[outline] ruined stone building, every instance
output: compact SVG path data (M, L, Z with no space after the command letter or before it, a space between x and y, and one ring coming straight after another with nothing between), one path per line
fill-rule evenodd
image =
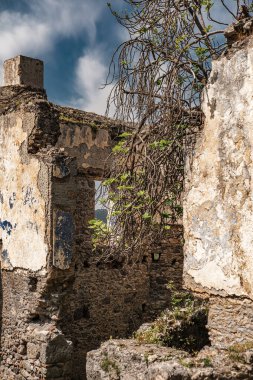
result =
M103 178L105 166L110 164L108 158L113 144L122 128L120 123L94 114L55 105L48 101L43 85L43 63L38 60L20 56L4 62L4 86L0 88L0 208L1 268L1 303L0 318L1 354L0 379L31 380L47 379L70 380L85 379L85 356L87 351L97 348L101 342L112 337L127 337L142 323L165 308L169 302L166 284L170 280L181 286L183 264L180 227L175 226L167 240L159 243L146 254L142 262L124 268L118 261L94 264L88 220L94 218L95 206L95 181Z
M225 32L228 42L228 50L212 64L212 72L207 85L203 92L203 110L205 117L204 127L198 137L193 156L189 158L185 170L184 216L183 220L184 232L184 266L183 270L184 286L195 294L208 300L208 329L211 347L206 347L193 358L181 351L173 350L169 347L162 349L155 345L138 345L134 340L114 341L105 343L101 348L88 354L88 380L110 380L110 374L120 373L117 379L160 380L176 379L187 380L220 379L253 379L253 181L253 19L247 18L231 25ZM99 364L107 359L107 367Z
M55 105L48 101L43 85L43 62L20 56L5 62L4 67L5 84L0 89L0 174L1 304L0 317L1 355L0 378L5 380L40 380L44 379L73 380L93 380L154 380L253 379L253 254L253 189L252 185L253 169L253 38L248 31L253 29L253 20L246 20L246 33L242 21L238 21L240 34L236 33L237 24L226 32L229 39L229 50L213 63L211 76L203 94L204 128L199 134L193 155L189 159L185 169L184 218L184 259L182 249L182 227L174 225L164 240L146 249L141 262L123 266L117 259L107 263L94 261L88 220L95 218L95 180L101 180L111 163L111 150L124 126L119 122L94 114ZM141 344L132 339L117 340L129 337L144 322L149 321L170 305L170 293L165 286L171 280L178 288L185 287L197 296L208 301L208 330L211 346L202 348L194 359L180 349ZM86 371L86 354L88 358Z

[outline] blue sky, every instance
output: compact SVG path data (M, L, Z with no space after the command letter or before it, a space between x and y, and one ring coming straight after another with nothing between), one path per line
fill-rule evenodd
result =
M127 38L126 32L117 22L108 9L107 0L0 0L0 81L2 77L2 64L4 60L20 54L42 59L45 64L45 86L50 100L58 104L67 105L93 112L104 114L106 106L106 100L110 91L110 86L103 90L99 89L105 81L111 57L117 46ZM224 15L224 9L221 4L220 0L215 1L215 15L222 19ZM109 0L114 9L121 10L126 6L123 0ZM235 6L235 0L227 0L227 4Z
M45 86L50 100L58 104L67 105L94 112L104 114L106 105L106 99L110 90L110 86L104 90L99 89L105 80L111 57L115 49L126 37L126 33L116 21L109 11L106 0L1 0L0 7L0 60L1 70L0 75L2 79L2 64L4 60L20 54L42 59L45 64ZM111 0L112 5L121 10L124 6L123 0Z

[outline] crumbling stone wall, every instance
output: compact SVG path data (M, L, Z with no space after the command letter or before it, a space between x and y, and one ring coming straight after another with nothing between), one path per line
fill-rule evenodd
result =
M72 341L74 345L73 356L73 366L75 373L73 379L85 379L85 357L87 352L99 346L101 342L113 337L123 337L128 336L138 328L140 324L154 316L169 305L169 292L166 286L169 281L173 281L179 288L182 284L182 264L183 259L181 242L182 230L180 226L175 226L170 233L168 238L153 248L146 251L146 256L142 262L126 266L116 260L108 263L95 262L93 257L96 253L92 251L90 231L88 227L88 220L94 217L95 203L95 186L92 177L79 174L76 178L76 191L75 198L77 202L76 212L74 213L75 235L75 256L72 264L74 269L73 280L69 294L61 304L61 310L59 310L58 325L68 340ZM66 186L61 183L60 187L65 195Z
M208 325L210 338L214 346L222 349L229 348L235 344L240 344L252 345L253 339L253 332L252 328L253 324L253 305L252 301L246 298L228 297L223 297L217 296L215 297L211 297L209 303L209 318Z
M184 227L185 231L184 264L184 278L186 286L193 291L211 296L209 320L210 336L213 344L225 347L236 342L246 341L252 337L253 258L252 253L253 235L252 224L253 220L252 207L252 176L253 172L252 157L253 148L252 119L253 109L252 105L253 57L253 41L252 36L243 39L241 35L230 42L231 46L228 52L219 59L213 62L212 74L204 92L203 109L206 118L203 131L197 143L191 167L186 180L186 190L184 204Z
M5 64L7 86L0 88L0 184L1 278L1 354L0 377L7 380L41 379L76 380L85 378L85 356L87 351L97 347L104 338L127 336L142 323L170 304L166 282L173 281L180 288L182 279L182 253L181 242L182 230L180 226L173 226L166 239L155 247L146 247L143 262L124 267L118 262L98 264L94 263L88 220L94 217L95 205L95 179L102 178L106 166L110 165L109 156L113 140L122 130L121 124L97 115L53 105L47 101L46 94L42 88L41 67L33 60L19 57ZM26 71L21 79L14 76L21 75L23 67ZM26 80L29 70L33 73L28 82Z

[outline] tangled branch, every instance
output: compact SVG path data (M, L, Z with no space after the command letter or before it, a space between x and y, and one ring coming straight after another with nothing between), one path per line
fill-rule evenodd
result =
M120 139L113 149L114 161L109 178L103 184L108 187L108 201L110 206L110 236L106 242L106 255L116 251L126 257L138 260L143 251L143 244L149 245L161 238L165 230L170 228L171 224L179 222L182 213L181 198L183 188L184 168L187 153L192 150L196 136L203 123L201 108L201 94L210 74L212 60L218 58L227 46L222 32L226 26L237 19L248 16L252 6L251 1L230 0L142 0L124 0L127 10L120 14L110 9L120 24L128 31L129 39L118 48L111 61L108 83L116 83L111 93L108 103L108 110L113 103L116 110L115 117L129 123L129 130L122 134Z

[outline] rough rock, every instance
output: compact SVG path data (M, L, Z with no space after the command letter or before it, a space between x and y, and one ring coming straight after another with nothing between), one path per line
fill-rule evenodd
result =
M253 29L253 18L251 17L247 17L242 19L241 19L233 23L226 28L224 32L224 35L227 39L228 46L231 47L236 43L245 39L245 37L250 35L252 33Z
M186 352L164 347L153 345L138 344L135 340L111 340L101 345L99 349L89 352L87 356L87 380L211 380L223 380L242 379L249 380L253 379L253 373L252 366L245 363L245 358L250 356L250 351L246 351L240 355L236 354L232 356L232 351L217 350L210 347L206 347L194 356L190 356Z

